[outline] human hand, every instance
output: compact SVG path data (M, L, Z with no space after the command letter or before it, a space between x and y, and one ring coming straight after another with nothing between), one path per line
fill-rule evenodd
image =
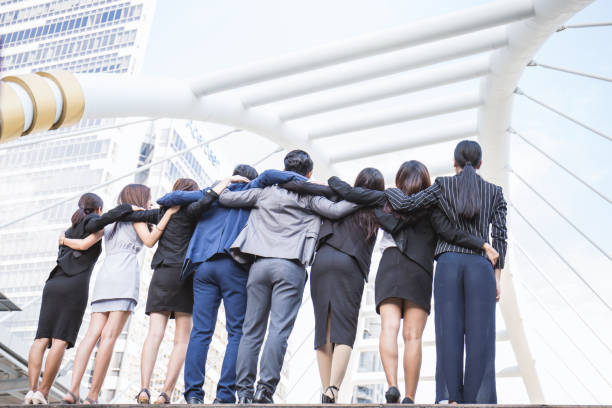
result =
M498 251L493 248L489 243L484 243L483 248L488 259L489 259L493 266L495 266L499 257L499 255Z
M167 211L168 214L173 215L177 213L180 210L181 206L177 205L170 207Z
M65 234L63 233L61 233L58 239L58 244L61 245L59 246L64 245Z
M140 211L144 210L143 208L135 205L132 205L132 211Z
M248 183L250 180L248 178L238 175L234 175L230 177L229 178L230 183Z
M501 269L495 269L496 290L496 302L499 302L501 295L501 288L500 283L501 273Z

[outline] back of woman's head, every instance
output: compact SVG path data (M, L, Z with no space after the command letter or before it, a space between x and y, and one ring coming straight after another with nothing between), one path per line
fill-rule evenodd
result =
M151 192L150 188L144 185L140 184L128 184L120 191L117 203L120 204L129 204L138 206L147 209L149 203L151 198Z
M195 191L200 190L200 189L196 181L192 179L186 178L180 178L175 181L175 182L173 186L172 191Z
M398 187L403 193L408 195L416 193L425 189L431 185L431 180L429 172L426 166L421 162L414 160L403 162L398 171L395 180L397 189Z
M80 198L78 202L78 208L72 216L71 219L72 227L74 227L80 222L88 215L103 207L103 200L97 195L93 193L84 193Z
M151 199L151 192L149 187L141 184L128 184L120 191L117 203L120 204L129 204L141 207L147 210ZM108 238L112 238L117 230L118 223L116 221ZM148 225L150 231L152 226Z
M398 188L405 194L409 195L414 194L425 189L431 185L431 180L429 172L426 166L421 162L414 160L403 162L397 172L395 180L396 186ZM388 201L384 207L385 212L392 213L399 217L399 214L395 213Z
M478 188L478 176L475 170L480 166L482 159L482 151L481 147L477 142L469 140L463 140L457 144L454 153L455 165L463 170L457 175L458 189L458 194L456 208L459 215L467 219L471 219L479 214L481 203L479 199Z
M355 180L354 186L381 191L385 189L384 175L377 169L368 167L360 171ZM353 221L367 233L367 240L375 235L379 227L374 211L370 208L363 208L356 211L352 217Z

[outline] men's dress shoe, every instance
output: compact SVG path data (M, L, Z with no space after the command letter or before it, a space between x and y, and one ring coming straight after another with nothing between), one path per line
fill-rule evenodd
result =
M264 404L273 404L273 400L272 396L269 392L269 391L262 387L263 388L258 388L254 396L253 400L255 403Z
M240 396L238 402L238 404L242 404L243 405L248 404L252 404L253 402L253 398L248 396Z
M215 398L213 402L213 404L234 404L234 401L223 401L217 398Z
M203 404L203 400L200 399L196 397L191 397L187 399L187 404L192 405L196 405Z

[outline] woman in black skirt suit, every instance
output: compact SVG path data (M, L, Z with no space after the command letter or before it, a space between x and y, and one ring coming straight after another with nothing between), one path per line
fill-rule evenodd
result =
M389 388L385 396L388 403L399 403L400 393L397 384L398 349L397 338L402 318L403 323L405 397L401 403L413 403L419 378L421 361L421 340L431 303L434 250L439 234L445 241L480 250L486 248L495 257L495 250L482 239L455 228L447 217L436 207L424 208L424 206L434 203L436 198L429 200L424 190L431 185L430 176L426 167L418 161L409 161L402 164L396 175L396 186L406 194L417 194L413 213L403 216L393 212L384 195L379 192L353 188L336 178L330 178L329 185L345 199L358 203L379 206L375 211L377 219L384 231L380 244L383 254L378 270L375 283L375 294L376 310L381 316L381 331L379 343L379 349ZM423 197L418 198L419 191Z
M78 209L71 218L72 226L63 233L66 237L79 239L89 237L97 242L86 250L75 250L63 245L61 237L58 255L57 264L51 272L43 290L37 333L29 352L28 371L30 390L25 397L25 404L46 404L50 388L58 372L65 350L74 346L87 304L91 273L102 249L100 239L104 226L117 221L137 208L127 204L121 205L102 215L103 200L94 193L85 193L79 200ZM39 386L39 379L46 348L50 349L46 359L44 374Z
M240 176L234 176L220 182L197 202L184 206L171 218L158 242L158 246L152 260L151 267L154 271L149 287L145 313L150 316L148 333L143 346L141 358L141 390L136 398L139 403L150 403L150 383L160 345L169 319L175 319L174 347L171 354L163 388L155 402L163 404L170 403L170 396L175 386L179 373L184 361L192 325L193 297L193 280L191 276L184 280L180 279L182 265L192 234L201 215L218 197L219 193L231 182L249 181ZM131 221L142 221L155 224L162 218L167 208L157 209L135 213L126 218ZM200 189L193 179L179 178L174 184L173 191L195 191Z
M315 346L323 390L322 403L334 403L348 365L356 335L359 312L365 282L368 278L372 253L376 240L378 224L371 208L362 208L353 214L336 221L324 220L320 230L316 256L311 269L310 287L315 319ZM365 168L358 175L355 181L355 186L376 190L383 194L384 186L384 177L379 170L372 168ZM282 185L287 189L301 193L330 196L335 195L328 186L323 186L312 183L292 182Z

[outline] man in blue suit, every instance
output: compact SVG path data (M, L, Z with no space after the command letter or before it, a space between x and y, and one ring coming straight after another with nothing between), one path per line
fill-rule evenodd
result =
M188 248L182 271L182 279L187 279L193 274L194 301L193 316L193 326L188 347L184 371L185 387L184 397L188 404L203 404L204 393L202 388L205 377L205 367L208 350L215 328L220 300L224 303L228 341L216 393L215 403L235 403L236 360L238 347L242 336L242 329L246 308L248 265L239 264L232 259L229 249L247 222L250 211L246 209L224 207L215 201L210 209L203 213L196 227ZM234 183L227 188L232 191L239 191L255 188L261 188L294 180L308 180L295 172L267 170L258 176L254 168L247 165L238 165L234 171L234 175L240 175L253 181L246 183ZM184 205L199 200L208 189L201 191L174 191L159 199L158 203L163 206Z

